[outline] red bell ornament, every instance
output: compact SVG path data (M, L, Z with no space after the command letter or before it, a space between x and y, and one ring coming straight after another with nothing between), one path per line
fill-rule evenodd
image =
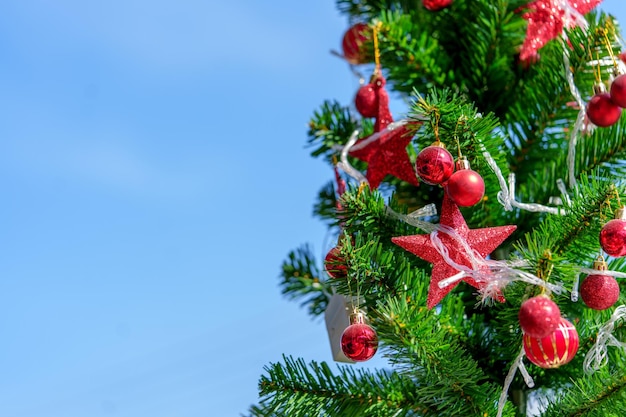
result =
M549 335L555 331L561 320L561 313L559 308L555 302L545 295L539 295L526 300L521 306L518 315L520 326L525 335L535 338L542 338Z
M454 158L445 148L441 142L437 142L425 148L417 155L416 162L416 170L418 175L423 182L432 185L438 185L447 181L454 172Z
M467 207L472 206L482 200L485 190L485 186L483 178L477 172L470 169L469 161L464 156L457 161L457 171L451 175L445 187L447 194L457 206Z
M616 211L615 218L606 223L601 229L599 237L599 241L602 248L609 256L616 257L622 257L626 255L626 210L622 207Z
M600 272L605 271L609 268L603 258L594 261L594 269L599 271L598 274L589 274L583 281L580 288L580 294L583 301L588 307L597 310L604 310L614 305L618 300L620 293L620 288L616 279L609 275L605 275Z
M542 368L557 368L571 361L577 352L579 345L579 337L574 325L564 318L561 318L558 326L552 333L542 338L535 338L526 334L523 338L523 347L526 355L529 360L536 365Z
M342 42L342 46L344 57L352 65L367 63L370 59L368 52L366 43L370 40L372 31L366 23L357 23L349 28L344 35Z
M616 123L619 119L621 117L622 109L612 101L610 94L605 92L603 84L599 84L594 87L595 94L587 104L586 113L589 120L595 125L601 127L607 127Z
M366 361L372 358L376 352L378 347L378 337L374 329L365 323L365 317L363 313L357 312L350 316L350 324L343 332L341 338L341 349L346 357L356 362Z
M620 74L612 82L610 87L610 91L611 101L616 105L623 108L626 108L626 74Z

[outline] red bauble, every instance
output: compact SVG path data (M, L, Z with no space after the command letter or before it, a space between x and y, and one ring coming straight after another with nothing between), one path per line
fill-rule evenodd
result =
M619 119L623 110L611 101L611 95L607 93L597 93L589 101L586 108L586 113L590 121L595 125L601 127L607 127L616 123Z
M345 260L340 254L340 247L334 247L326 255L324 264L326 271L330 277L335 278L345 278L347 275L347 266Z
M583 301L588 307L597 310L604 310L614 305L618 300L620 293L620 288L618 282L613 276L599 274L588 275L583 281L580 288L580 294Z
M453 1L454 0L423 0L422 2L425 8L431 11L437 11L447 7L451 5Z
M423 149L418 155L416 161L416 165L417 173L421 180L427 184L436 185L441 184L449 179L454 171L454 160L451 154L446 149L441 146L436 145L432 145Z
M366 46L366 42L371 39L371 30L367 24L363 23L357 23L348 29L348 30L344 35L342 42L342 46L344 57L350 64L362 64L367 62L370 60Z
M365 323L363 314L358 313L351 315L350 320L351 324L343 331L341 338L341 347L345 356L350 359L357 362L366 361L372 358L377 350L378 346L378 337L374 329Z
M613 219L606 223L602 228L600 232L599 239L601 247L609 256L616 257L622 257L626 255L626 220L620 219Z
M356 95L355 100L355 105L358 112L364 117L376 117L378 113L379 104L377 88L373 83L369 83L360 87Z
M543 368L556 368L571 361L577 352L579 345L579 338L576 330L572 323L562 317L559 324L554 332L542 338L534 338L529 335L525 334L523 338L523 345L525 353L529 360L536 365Z
M610 94L611 100L614 104L624 108L626 107L626 75L623 74L616 77L611 84L610 89Z
M559 324L561 319L561 313L559 307L548 297L544 295L540 295L531 298L522 303L518 316L519 322L524 334L534 338L542 338L549 335L555 331Z
M449 179L446 185L446 191L449 196L458 206L467 207L472 206L481 201L484 195L485 189L484 179L478 173L468 168L458 169L461 167L457 166L457 170Z

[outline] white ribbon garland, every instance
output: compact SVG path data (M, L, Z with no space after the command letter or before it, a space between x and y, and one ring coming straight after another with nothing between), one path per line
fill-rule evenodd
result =
M523 347L520 352L516 358L511 366L504 383L502 392L499 399L497 417L501 417L503 412L507 397L509 388L514 378L516 371L519 369L523 377L525 382L529 388L534 388L534 382L531 376L530 376L523 363L523 358L525 354Z
M626 305L621 305L616 308L611 317L601 328L598 333L596 341L585 357L583 367L586 373L590 374L598 370L602 367L607 365L608 359L607 346L614 346L626 350L626 343L618 341L613 334L616 323L620 320L626 320Z

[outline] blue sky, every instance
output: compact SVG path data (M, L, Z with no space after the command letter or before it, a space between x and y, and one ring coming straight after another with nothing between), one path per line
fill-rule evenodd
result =
M310 158L304 146L307 120L323 100L333 98L349 104L359 84L343 62L328 52L338 48L348 22L336 12L333 1L313 2L232 0L228 2L117 0L90 2L67 0L4 0L0 6L0 218L0 416L25 417L236 416L256 400L256 386L263 367L286 353L309 360L332 361L324 325L307 317L297 304L283 300L277 286L280 264L289 250L309 241L321 258L331 245L323 225L311 217L315 194L333 174L322 162ZM605 0L603 8L626 21L626 7L617 0Z

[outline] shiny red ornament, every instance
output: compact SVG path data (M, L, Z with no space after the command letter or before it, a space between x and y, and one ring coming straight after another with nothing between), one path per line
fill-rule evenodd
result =
M601 273L588 275L583 281L580 288L580 294L583 301L588 307L597 310L604 310L614 305L618 300L620 293L620 288L618 282L614 277L607 275L602 275Z
M425 8L431 11L437 11L447 7L451 5L453 1L454 0L423 0L422 2Z
M554 332L542 338L534 338L526 333L523 337L523 347L526 355L529 360L536 365L543 368L557 368L569 362L574 358L579 346L579 337L574 325L564 318L562 318Z
M610 89L610 93L611 101L616 105L623 108L626 108L626 74L621 74L616 77L611 84Z
M616 257L622 257L626 255L626 221L625 217L626 211L622 208L617 211L614 219L607 222L601 229L599 237L599 241L602 248L609 256Z
M432 185L438 185L443 183L448 180L454 171L454 157L442 145L432 145L423 149L418 155L416 159L416 167L417 173L421 180L426 183Z
M377 350L378 346L378 337L376 332L369 325L365 324L365 319L362 313L357 313L350 316L350 325L344 331L341 336L341 348L345 356L350 359L357 362L367 361L373 357Z
M366 117L375 117L378 113L378 96L377 92L378 88L376 88L375 84L369 83L360 87L356 95L355 100L355 106L357 110L361 116Z
M341 256L340 252L340 248L338 246L331 249L326 255L324 263L325 269L329 276L336 279L345 278L348 270L345 259Z
M607 127L616 123L619 119L623 110L612 101L610 94L606 93L596 93L587 104L586 111L587 116L594 125L601 127Z
M460 206L465 207L473 206L483 199L485 190L485 186L483 178L477 172L470 169L468 161L464 159L457 162L457 170L449 179L445 187L446 192L455 203Z
M366 23L357 23L348 29L344 35L342 41L342 46L344 57L349 63L354 65L367 63L372 59L370 58L367 49L367 43L371 38L372 31Z
M526 300L521 306L518 315L520 326L525 335L536 338L542 338L554 332L559 324L561 319L561 313L557 304L548 297L544 295L539 295Z
M430 234L393 237L392 242L419 257L433 264L427 302L427 307L432 308L438 304L460 281L442 288L438 285L442 280L457 275L460 271L448 264L432 243ZM441 212L440 224L452 228L467 244L471 248L482 257L486 257L494 250L508 237L515 231L516 226L505 226L476 229L469 229L461 213L450 197L444 194ZM448 250L448 256L457 264L472 268L471 261L462 244L445 233L440 233L439 237ZM461 280L478 289L486 288L487 282L477 281L467 275ZM497 301L504 301L504 298L500 295Z
M537 53L540 48L544 46L547 42L561 35L565 27L565 23L568 23L569 28L576 26L577 21L571 18L566 22L566 16L573 14L565 12L575 12L581 15L585 15L603 1L601 0L536 0L519 9L524 12L521 16L528 21L526 38L521 48L520 55L520 60L525 61Z

